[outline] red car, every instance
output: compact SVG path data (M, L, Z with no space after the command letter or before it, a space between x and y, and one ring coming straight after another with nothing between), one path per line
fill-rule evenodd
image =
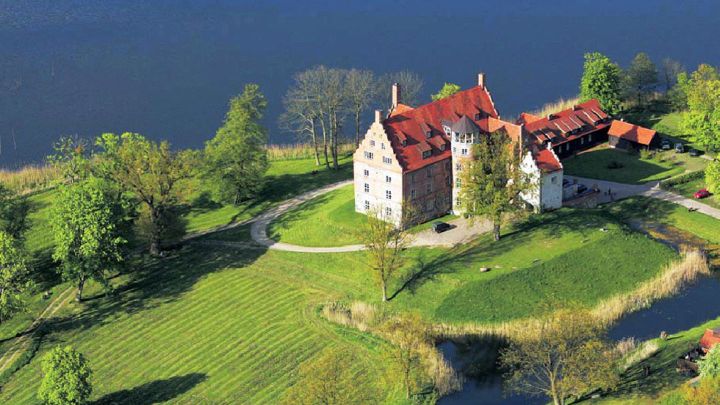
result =
M709 197L711 195L709 191L706 189L704 188L694 193L694 198L699 199L701 199Z

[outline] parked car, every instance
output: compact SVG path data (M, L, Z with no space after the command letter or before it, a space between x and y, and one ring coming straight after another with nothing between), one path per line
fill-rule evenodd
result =
M432 230L436 233L441 233L450 229L450 225L447 223L439 221L437 221L432 224Z
M583 184L579 184L577 188L577 194L582 194L587 191L588 188L584 185Z
M685 150L684 145L681 143L676 143L674 148L676 153L683 153Z
M693 157L696 157L700 156L700 151L696 149L692 148L689 151L689 155Z
M701 189L694 193L694 198L699 199L701 199L709 197L711 195L709 191L705 188Z
M663 139L661 142L661 149L664 150L670 150L672 147L671 141L667 139Z

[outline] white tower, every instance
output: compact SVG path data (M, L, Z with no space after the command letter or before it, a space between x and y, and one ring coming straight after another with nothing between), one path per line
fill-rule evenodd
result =
M452 125L451 130L452 164L452 170L454 182L452 188L452 207L453 213L457 214L461 213L458 204L458 196L461 185L460 180L460 175L464 162L472 157L472 146L479 141L480 135L480 128L467 116L463 115Z

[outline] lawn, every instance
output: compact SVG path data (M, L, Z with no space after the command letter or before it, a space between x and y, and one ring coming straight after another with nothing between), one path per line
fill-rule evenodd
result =
M687 153L677 154L673 151L660 152L653 159L642 159L639 155L609 148L605 144L577 155L563 160L564 173L568 175L632 184L641 184L646 182L663 180L690 171L702 170L707 162L703 159L690 157ZM610 168L613 162L622 166L618 168Z
M340 246L360 243L360 236L357 232L365 222L365 216L355 212L354 195L354 188L352 184L317 197L304 203L280 216L269 226L268 233L271 238L282 242L307 246Z

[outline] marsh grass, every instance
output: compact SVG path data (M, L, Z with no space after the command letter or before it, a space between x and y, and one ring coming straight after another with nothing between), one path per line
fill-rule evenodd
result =
M304 143L297 143L299 144L269 145L267 148L268 158L270 161L303 159L314 158L314 153L312 144ZM351 142L338 144L338 154L341 155L349 154L355 151L355 144ZM323 160L322 151L322 146L319 147L321 161Z
M28 165L15 170L0 170L0 183L21 194L26 194L31 192L38 191L51 187L60 176L60 169L51 165L36 164L38 165Z
M547 115L568 109L579 103L580 101L579 97L567 98L569 99L561 98L553 102L546 103L539 109L530 113L540 117L546 117Z

